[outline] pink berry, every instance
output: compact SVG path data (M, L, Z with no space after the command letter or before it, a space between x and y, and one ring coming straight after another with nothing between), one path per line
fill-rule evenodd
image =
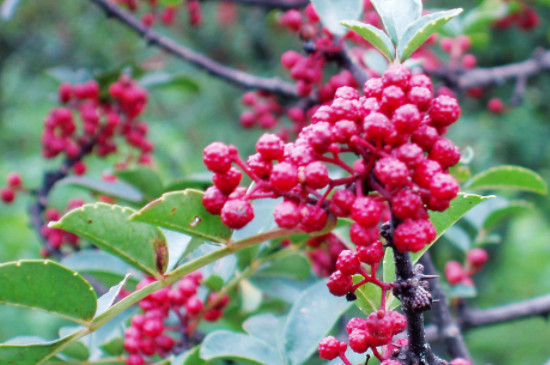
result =
M450 284L457 284L461 282L466 275L462 266L459 262L455 261L449 261L446 265L444 270L445 276L447 280Z
M328 360L332 360L339 356L340 350L340 342L334 336L330 336L324 338L320 341L318 349L319 355L322 359Z
M352 206L351 211L351 218L362 226L367 228L375 226L380 222L382 211L382 207L380 203L375 199L371 197L360 197L355 200Z
M15 192L11 189L7 187L5 187L0 190L0 197L2 201L6 203L10 203L14 201L15 197Z
M264 159L269 160L277 160L282 156L284 151L283 142L280 137L274 134L264 133L258 140L256 144L256 149Z
M399 187L407 184L409 177L409 172L407 166L402 162L395 158L391 157L386 157L377 161L375 165L374 172L376 176L383 184L388 186L391 188Z
M329 201L329 211L333 214L339 217L344 217L349 216L353 204L355 200L355 194L351 191L347 189L339 189L341 190L336 190Z
M505 109L505 106L503 102L500 98L493 98L489 100L488 105L488 110L493 113L496 114L500 114L504 113Z
M392 65L385 71L382 78L384 86L395 85L404 90L408 89L409 85L409 81L411 77L411 72L406 66L400 65Z
M392 211L396 217L403 220L411 218L412 219L418 218L423 213L425 214L421 197L409 189L406 188L399 191L392 197L391 201L391 205Z
M327 286L331 294L338 296L343 296L349 293L350 290L352 289L353 283L352 277L349 275L344 275L341 271L336 271L331 274L327 283Z
M210 171L220 173L224 173L228 171L231 167L232 159L232 155L229 147L225 144L221 142L213 142L203 149L203 161L206 166Z
M306 166L305 171L305 181L307 185L314 189L321 189L328 185L329 181L329 177L328 170L326 166L323 162L317 161L311 163Z
M423 249L428 244L434 240L436 235L435 229L430 221L426 219L421 219L413 220L409 219L398 225L394 232L394 243L397 249L402 252L417 252Z
M451 200L455 198L459 191L460 187L458 183L454 177L448 174L442 173L438 173L434 175L429 187L433 197L437 199L444 200Z
M251 221L254 217L254 213L253 209L251 205L248 201L239 199L233 199L235 200L230 200L225 203L221 211L221 218L223 223L229 227L233 229L238 229L242 228Z
M300 220L299 225L302 230L309 233L322 230L325 226L327 222L328 217L324 209L320 207L316 206L308 205L304 205L300 210Z
M459 162L460 158L460 150L453 142L446 138L441 137L431 146L429 157L433 160L439 162L442 167L451 167L455 165Z
M349 335L349 345L352 350L357 353L362 353L366 352L370 345L369 342L369 336L367 331L359 329L354 329Z
M220 191L217 187L211 185L205 192L203 196L202 202L207 211L212 214L219 215L223 207L227 200L227 196Z
M392 121L398 133L410 134L419 126L421 119L420 113L416 105L412 104L406 104L397 108L394 112L392 117Z
M486 251L484 249L480 248L475 248L473 249L467 253L467 259L472 265L476 267L480 267L484 265L487 261L488 259L488 255Z
M361 262L363 262L369 265L372 265L380 263L384 256L384 249L382 244L380 241L376 241L371 244L367 246L360 246L357 250L357 254Z
M353 251L349 250L342 250L339 255L336 264L337 269L341 271L345 275L353 275L359 273L361 268L361 264L357 256Z
M6 179L7 185L12 188L20 188L22 184L22 180L19 174L13 172L9 174L8 175Z
M457 100L451 96L441 95L436 98L432 101L432 105L429 111L429 116L431 117L432 123L436 126L447 126L457 121L461 114L461 110Z
M350 226L349 235L350 233L350 238L353 243L358 246L365 246L369 245L374 242L379 238L379 232L377 227L373 227L367 228L364 227L358 223L354 223Z
M270 177L270 181L273 187L277 190L284 192L290 191L293 187L297 185L298 181L298 171L295 165L291 164L287 162L283 162L273 167Z
M212 180L214 184L223 194L228 195L238 186L241 181L242 177L241 171L234 167L231 167L227 172L223 173L214 173Z
M298 205L292 201L283 201L276 206L273 213L275 221L279 227L288 229L296 227L298 225L300 218L300 214Z

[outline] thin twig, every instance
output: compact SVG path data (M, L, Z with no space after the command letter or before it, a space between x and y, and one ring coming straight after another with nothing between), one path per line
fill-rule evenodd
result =
M175 42L175 41L156 32L142 22L127 11L122 9L114 3L108 0L88 0L103 10L108 17L112 17L116 19L121 23L141 36L150 44L154 45L170 54L190 63L211 74L242 88L249 89L258 89L271 92L279 95L294 98L299 98L295 85L284 81L278 78L263 78L226 66L211 59L204 55Z
M471 357L462 336L460 327L453 318L447 305L445 293L442 290L438 279L430 280L430 288L435 302L432 308L433 317L437 326L439 337L443 339L447 351L452 358L463 358L471 361ZM436 275L437 273L431 259L430 255L427 251L422 257L420 262L424 267L426 275Z

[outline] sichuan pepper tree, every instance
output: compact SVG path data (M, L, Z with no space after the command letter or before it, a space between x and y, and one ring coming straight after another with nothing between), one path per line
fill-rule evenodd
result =
M543 297L495 310L477 311L466 308L464 299L474 288L472 277L490 259L483 247L466 248L464 262L449 261L443 270L457 315L453 315L427 250L475 206L493 197L467 192L503 188L546 193L546 185L534 171L506 165L464 178L467 160L446 134L463 114L456 91L478 98L483 87L511 77L524 84L526 78L548 68L547 56L492 70L478 69L467 34L450 35L445 25L463 10L425 11L420 0L334 1L234 1L242 4L282 9L278 24L303 40L304 52L289 50L281 55L281 64L295 84L249 74L210 59L163 36L155 27L175 28L178 13L184 11L191 26L198 27L202 24L201 2L89 0L153 45L218 77L249 90L240 99L246 108L238 121L243 128L259 127L266 130L255 143L255 153L245 156L238 147L218 140L203 147L203 164L212 173L207 180L188 177L167 186L151 168L153 148L148 136L149 126L140 119L148 103L147 81L134 79L131 68L103 74L83 83L61 83L57 97L60 105L52 109L43 122L42 149L44 158L64 157L58 169L46 172L39 188L30 188L16 172L9 175L0 196L7 204L25 192L32 196L31 223L44 243L40 254L62 260L22 260L1 265L0 302L46 311L77 324L61 329L59 339L51 342L20 339L0 346L0 359L8 364L70 363L157 364L201 364L209 361L298 364L330 359L348 364L473 364L460 330L550 312L550 299ZM482 19L475 26L535 28L539 20L526 4ZM70 201L64 214L48 205L52 189L65 184L85 187L98 202ZM84 178L88 158L115 156L114 171L97 180ZM497 206L475 234L479 242L512 205ZM220 26L232 26L237 3L220 3ZM492 113L506 112L501 100L493 97L487 106ZM428 342L435 337L443 340L446 350L435 354ZM259 308L263 296L278 299L279 306ZM287 281L306 282L302 291L290 290ZM424 314L432 311L434 327L424 325ZM455 18L455 26L467 31L466 19ZM485 6L468 11L470 18L486 10ZM447 86L435 85L432 76L441 78ZM447 58L432 51L439 46ZM448 33L436 40L437 31Z

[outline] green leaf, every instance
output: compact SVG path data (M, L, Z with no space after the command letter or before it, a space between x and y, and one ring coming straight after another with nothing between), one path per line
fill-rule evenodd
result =
M242 312L247 313L251 313L257 310L260 306L263 300L263 295L262 291L255 286L248 280L241 280L239 283L239 288L241 295L241 308Z
M491 23L502 18L508 14L508 5L500 1L484 1L478 6L472 9L465 14L463 21L463 29L464 33L468 34L476 32L487 32Z
M108 292L101 296L97 301L97 310L95 316L97 316L101 314L111 307L114 302L120 293L121 290L124 286L130 275L131 274L127 274L123 280L117 285L110 288Z
M379 51L372 49L367 49L363 54L362 60L365 65L369 68L377 73L377 74L382 75L389 66L388 58L387 60Z
M151 200L160 196L164 191L164 186L158 174L149 168L142 167L137 169L127 170L118 170L113 173L122 180L136 188L145 195L147 200Z
M353 303L366 315L378 310L380 308L381 298L381 288L374 284L370 283L366 283L357 289L355 293L357 298ZM363 279L363 276L355 275L354 278L354 282L356 283Z
M529 191L545 195L548 189L546 182L535 172L526 168L518 166L504 165L489 169L474 176L465 186L466 189L473 190L483 190L506 189L521 191Z
M461 8L460 8L434 13L424 16L418 19L408 27L400 39L398 45L398 55L400 60L403 61L410 57L432 34L436 32L446 23L453 18L457 16L462 12Z
M382 53L388 60L393 61L395 57L395 48L392 42L384 32L377 28L369 24L368 24L353 20L345 20L340 23L349 28L357 33Z
M453 225L471 209L483 201L489 199L494 198L494 196L483 196L472 194L459 193L457 197L451 201L450 207L445 212L430 212L430 219L436 228L437 234L436 239L430 244L425 246L421 251L411 254L411 258L415 264L420 258L443 234L447 229Z
M327 335L338 320L349 308L350 304L344 298L332 296L326 286L326 280L321 280L311 286L300 295L295 301L287 317L283 332L285 348L290 365L303 364L316 350L321 339Z
M145 199L144 195L138 190L128 184L120 182L107 182L99 179L95 179L84 176L69 176L57 182L56 186L65 185L70 185L80 187L93 192L123 200L128 202L137 203L142 203Z
M222 223L220 217L208 213L202 204L202 199L203 193L196 190L188 189L183 191L173 192L164 194L160 198L153 201L131 216L129 220L150 223L158 226L215 242L226 242L230 239L232 231Z
M269 262L264 269L259 270L256 275L261 276L272 276L293 278L299 280L305 280L311 275L311 265L309 260L303 254L293 253Z
M58 349L73 340L73 336L69 336L51 342L33 341L30 343L27 341L22 341L22 343L6 343L0 345L0 364L5 365L35 365L44 359L59 351Z
M88 282L80 275L54 262L47 260L27 260L7 263L0 265L0 303L40 310L83 324L92 319L96 310L96 294Z
M72 343L62 350L61 352L65 355L71 358L79 360L84 361L88 359L90 355L90 352L87 346L83 343L79 341Z
M386 248L385 253L383 260L383 281L386 282L392 282L396 281L395 262L394 256L393 249L389 248Z
M129 273L136 278L140 275L138 271L117 257L102 251L95 249L87 249L75 252L68 255L62 259L61 264L66 267L74 271L95 275L100 274L107 274L115 276L119 278L118 283ZM128 281L135 281L136 279L131 277Z
M371 0L371 2L382 21L384 28L392 41L397 46L399 37L397 35L396 27L393 16L392 9L394 5L393 0Z
M189 76L184 74L171 74L164 72L157 72L148 74L141 78L140 82L139 82L141 86L147 89L156 89L161 88L166 89L170 88L173 89L190 91L195 93L200 91L200 87L198 83Z
M0 17L4 20L8 20L12 18L17 8L20 3L20 0L3 0L3 1L0 6Z
M515 214L522 213L529 210L533 208L533 206L531 203L521 200L508 202L508 205L494 210L488 215L483 223L482 228L485 230L490 230L494 228L498 223L510 215Z
M281 327L283 323L283 318L276 316L271 313L263 313L250 317L243 322L243 328L246 332L252 336L265 341L268 343L272 343L279 338L279 334Z
M114 356L120 356L123 354L124 350L124 342L122 338L120 337L116 337L112 339L99 346L102 351L106 354Z
M358 20L363 10L363 0L310 0L321 20L322 24L332 33L338 36L342 36L346 33L346 29L340 25L340 21L344 19Z
M62 229L73 233L90 241L102 249L120 258L148 275L159 278L166 268L168 260L168 251L165 238L160 229L151 225L127 220L135 211L129 208L101 203L87 204L66 214L57 222L50 223L49 227Z
M206 361L210 361L214 359L236 359L250 362L262 365L283 365L275 348L271 346L267 343L261 340L251 336L225 330L221 330L209 334L204 339L200 349L200 357Z
M214 275L210 275L207 279L202 282L202 285L206 286L209 290L214 291L220 291L223 287L225 283L223 279L218 275L212 274Z

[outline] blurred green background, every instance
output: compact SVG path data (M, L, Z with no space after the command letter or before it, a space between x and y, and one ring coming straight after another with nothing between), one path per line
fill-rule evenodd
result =
M44 169L55 168L59 161L45 161L40 154L41 125L50 108L56 105L57 75L78 75L79 70L107 70L128 62L152 68L161 67L163 71L187 74L199 87L198 92L185 87L151 90L149 106L143 119L151 123L150 135L156 146L155 159L159 172L164 176L174 178L187 174L204 171L201 161L201 149L211 141L220 140L239 146L243 155L253 150L253 141L261 132L257 130L242 130L238 124L241 91L178 60L161 54L113 20L109 20L89 1L59 0L23 1L12 19L0 23L0 178L12 171L19 171L28 187L38 186ZM550 73L531 79L523 103L502 116L486 112L486 101L496 95L507 102L513 93L513 83L488 89L479 101L461 96L464 113L460 122L452 127L448 135L462 148L470 146L475 154L470 166L473 173L501 164L517 164L534 169L550 182L550 102ZM479 294L471 306L484 308L550 293L550 198L526 193L523 197L534 204L535 208L529 212L512 218L498 228L503 242L488 247L492 262L475 278ZM215 22L216 2L204 5L204 25L198 29L190 28L182 14L171 35L191 47L237 67L262 75L287 76L279 65L279 55L288 48L299 49L300 44L296 38L274 25L274 14L257 8L241 8L237 24L222 30ZM542 317L469 331L466 339L477 362L497 364L543 364L550 356L550 326ZM472 50L481 66L491 66L526 59L539 47L548 48L548 24L550 9L537 6L542 25L529 33L515 28L491 33ZM0 205L0 260L4 262L21 258L38 258L39 243L30 226L26 209L30 198L22 196L12 206ZM61 322L41 313L0 306L0 342L21 334L34 334L53 339ZM434 252L439 270L448 258L463 259L462 254L447 242L442 242ZM64 207L68 196L83 193L78 190L56 189L52 197L53 206ZM113 161L90 160L91 174L97 176L109 169ZM462 6L462 1L425 1L427 7Z

